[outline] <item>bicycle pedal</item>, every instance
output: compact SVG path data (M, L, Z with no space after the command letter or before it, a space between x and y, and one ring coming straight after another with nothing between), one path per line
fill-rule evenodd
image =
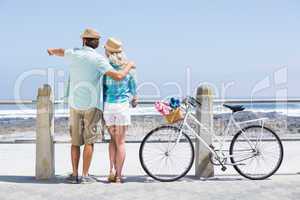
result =
M227 167L223 166L222 166L221 170L224 171L228 170L227 169Z

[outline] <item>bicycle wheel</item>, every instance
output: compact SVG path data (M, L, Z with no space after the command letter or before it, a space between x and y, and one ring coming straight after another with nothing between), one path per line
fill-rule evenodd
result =
M143 169L149 176L156 180L164 182L169 182L177 180L185 176L188 172L192 166L194 159L194 148L191 140L184 132L176 145L176 142L180 134L180 129L176 127L170 126L162 126L153 130L146 135L141 144L139 152L140 161Z
M243 176L249 179L254 180L262 180L267 178L273 175L279 168L282 162L283 158L283 147L281 141L274 131L268 128L261 126L256 125L252 126L249 126L238 132L234 137L231 143L230 148L231 162L235 164L233 166L238 173Z

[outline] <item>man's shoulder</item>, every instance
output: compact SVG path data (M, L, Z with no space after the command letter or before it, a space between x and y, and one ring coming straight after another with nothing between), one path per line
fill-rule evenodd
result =
M100 59L106 59L104 56L95 50L93 51L88 52L93 55L95 58Z
M81 47L83 48L73 48L74 53L75 52L78 52L80 54L88 55L92 57L92 58L99 59L103 59L105 60L106 58L94 49L85 47Z
M69 51L73 53L69 53L73 59L78 61L79 59L82 63L82 61L87 64L93 65L101 68L110 69L111 66L110 65L106 57L105 57L96 51L96 50L89 48L81 47L83 48L73 48L73 49Z
M96 51L92 52L91 53L91 54L95 60L95 61L99 62L103 62L108 63L108 61L106 57L105 57L101 54Z
M104 56L103 56L100 54L95 50L88 50L84 48L70 48L72 49L67 49L67 51L74 55L76 55L82 58L86 58L100 60L105 59Z
M73 59L78 57L81 53L81 48L67 48L69 49L65 49L65 57L68 58Z
M81 50L81 48L80 48L74 47L76 48L70 48L66 49L66 51L77 52Z

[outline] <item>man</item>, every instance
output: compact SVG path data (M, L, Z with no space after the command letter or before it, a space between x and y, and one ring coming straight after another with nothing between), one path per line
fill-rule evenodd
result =
M132 63L126 63L122 71L115 71L104 57L103 57L94 50L99 46L100 33L92 29L86 29L81 36L83 45L83 48L77 49L48 48L48 54L51 56L57 56L64 57L70 61L70 74L68 92L68 97L70 109L70 133L72 141L71 152L72 166L73 172L67 179L68 182L73 183L79 183L78 174L78 168L80 157L80 146L84 145L83 158L83 167L81 183L91 183L96 181L88 175L88 173L93 154L94 144L101 134L97 127L98 122L103 120L101 92L102 86L100 79L104 75L109 76L116 80L122 80L128 73L134 64Z

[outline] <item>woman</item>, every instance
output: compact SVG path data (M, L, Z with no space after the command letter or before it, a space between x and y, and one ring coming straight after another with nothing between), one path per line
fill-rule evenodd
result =
M128 127L131 123L131 119L130 115L129 106L130 96L132 96L132 100L131 103L134 108L137 104L136 82L133 71L124 78L124 79L120 81L116 81L106 75L104 78L104 118L110 134L111 138L109 145L110 169L108 180L110 182L122 183L122 170L125 159L125 137ZM105 53L114 69L116 70L120 70L124 64L128 62L122 50L122 43L114 38L109 38L104 47L105 49Z

